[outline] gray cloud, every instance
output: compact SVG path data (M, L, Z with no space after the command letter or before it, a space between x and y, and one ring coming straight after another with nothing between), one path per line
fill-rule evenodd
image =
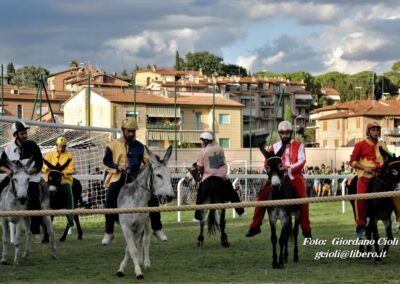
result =
M201 51L205 50L223 57L223 50L246 40L249 28L260 23L266 24L270 20L281 18L297 23L298 27L316 27L310 33L291 35L282 27L281 35L275 31L261 35L258 43L249 42L241 56L249 56L248 50L253 50L252 56L256 57L250 69L257 71L265 68L278 72L289 72L299 70L318 73L333 69L344 71L350 66L361 69L373 67L386 66L391 62L399 60L397 48L400 44L400 37L398 32L400 5L397 1L391 0L381 4L371 0L349 1L272 1L250 0L245 1L225 0L161 0L147 1L115 0L111 1L67 0L56 1L46 0L3 0L1 4L0 17L0 32L0 63L6 64L11 61L17 66L26 65L40 65L53 71L58 71L69 64L72 59L98 65L109 72L134 69L135 64L142 66L149 64L171 67L175 61L175 51L179 50L182 57L188 52Z

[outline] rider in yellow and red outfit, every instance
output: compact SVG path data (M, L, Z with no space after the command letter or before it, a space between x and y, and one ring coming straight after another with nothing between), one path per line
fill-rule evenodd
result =
M376 122L368 123L366 131L367 138L357 143L354 148L350 158L350 164L356 171L356 175L358 176L357 189L357 194L361 194L366 193L370 179L380 170L384 162L382 155L380 154L379 147L381 147L386 151L388 151L385 143L379 141L381 126ZM366 200L355 200L356 224L356 238L362 238L365 236L366 214ZM400 220L400 198L393 198L397 220Z

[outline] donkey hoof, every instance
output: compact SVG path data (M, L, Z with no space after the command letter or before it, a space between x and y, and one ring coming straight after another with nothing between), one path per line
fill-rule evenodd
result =
M78 238L78 240L83 240L82 235L79 235Z
M144 275L142 274L140 274L136 276L136 279L141 280L139 279L144 279Z
M221 244L222 246L226 248L230 247L230 243L226 241L222 241Z
M298 262L299 261L299 257L295 255L293 258L294 263L295 262Z
M203 241L198 241L197 246L200 247L198 248L203 247Z
M121 271L117 271L116 275L119 277L124 277L124 273Z
M61 242L63 242L67 239L65 237L61 237L59 240Z
M8 265L7 261L3 260L1 262L2 265Z

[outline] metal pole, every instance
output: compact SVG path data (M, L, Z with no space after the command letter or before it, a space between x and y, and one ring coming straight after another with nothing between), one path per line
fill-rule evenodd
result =
M213 95L213 104L212 119L212 129L214 137L215 137L215 84L213 83L212 93Z
M4 114L4 85L3 68L3 64L1 64L1 116L5 115Z
M90 95L91 97L91 86L90 82L91 76L89 72L88 79L88 85L87 102L87 126L91 126L91 109L90 105L91 101Z
M177 141L177 100L176 83L177 78L175 75L174 86L174 133L175 151L175 166L177 166L177 146L178 148Z
M40 75L39 78L40 94L39 110L39 121L42 121L42 90L41 86L42 86L41 82L42 78L42 75Z
M251 86L250 84L249 89L250 105L249 122L249 136L250 156L250 169L251 171L252 163L252 99Z
M134 76L132 80L133 92L133 101L134 115L136 118L136 84Z

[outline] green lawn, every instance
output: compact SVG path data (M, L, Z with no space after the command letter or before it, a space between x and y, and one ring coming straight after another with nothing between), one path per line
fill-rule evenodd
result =
M339 237L348 240L354 238L354 227L351 209L348 204L346 214L341 214L341 202L311 204L310 211L314 237L326 241L327 245L303 245L303 237L300 237L300 262L294 263L290 260L284 269L272 270L270 231L267 223L262 226L263 233L252 238L244 237L251 219L253 208L248 208L246 217L233 219L229 210L227 225L231 248L223 248L219 243L219 237L215 236L210 237L206 236L204 248L198 249L196 239L199 231L198 224L192 222L193 212L183 212L182 223L176 223L176 213L163 213L164 228L169 240L164 243L158 242L153 236L150 250L152 269L144 272L145 280L135 280L133 269L128 270L125 278L118 278L115 274L123 257L125 244L120 228L116 227L116 237L110 246L102 247L103 223L94 221L83 221L84 240L80 241L76 240L76 231L63 243L57 242L58 254L57 260L51 260L48 245L33 244L33 253L29 259L16 268L10 265L0 267L0 283L128 283L135 282L158 283L316 283L358 283L379 283L398 282L397 270L400 264L399 253L399 245L392 246L389 254L382 264L376 265L372 259L347 259L329 258L314 260L315 254L320 251L355 250L357 246L332 245L332 238ZM65 219L57 222L57 235L60 236ZM10 248L9 261L12 259L13 248Z

